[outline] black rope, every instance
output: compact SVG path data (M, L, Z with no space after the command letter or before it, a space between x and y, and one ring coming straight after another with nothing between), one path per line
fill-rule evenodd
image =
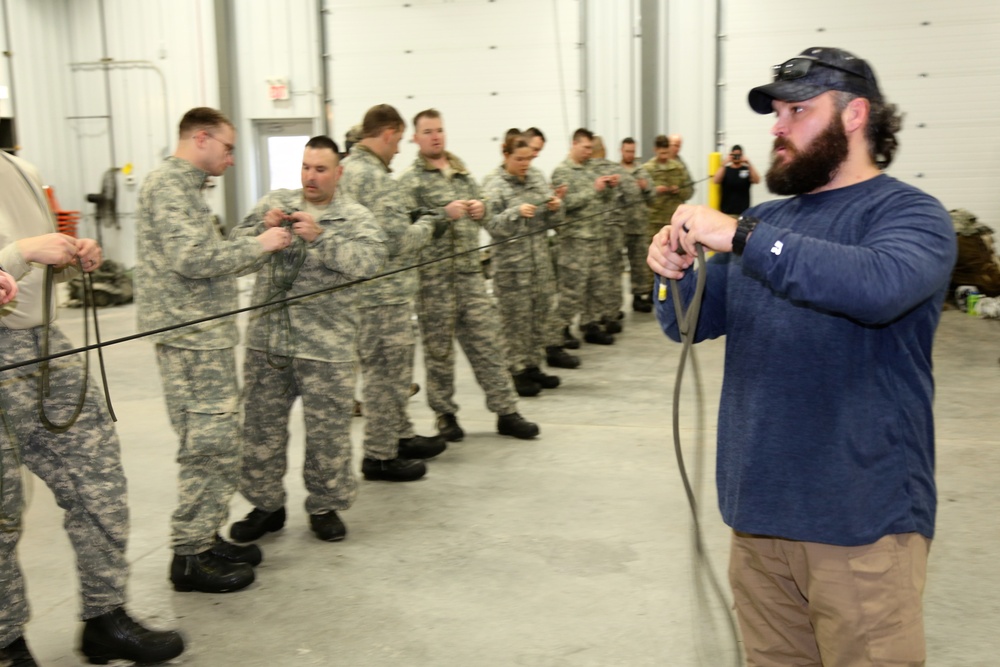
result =
M700 397L701 387L693 345L707 278L706 262L703 248L700 243L696 243L697 255L696 287L686 313L682 303L679 286L675 280L668 280L678 329L682 344L673 393L672 420L674 450L680 475L692 516L692 541L696 562L701 564L711 589L723 609L735 650L735 663L737 667L742 664L739 637L726 595L715 571L704 543L696 496L688 475L681 443L680 426L680 397L685 367L690 356L695 375L696 393ZM661 287L658 297L660 301L666 300L661 277Z
M49 361L55 357L49 355L49 347L51 327L51 297L53 290L54 266L46 266L43 284L43 314L41 348L42 357L39 363L39 373L37 382L39 419L46 429L54 433L63 433L73 426L79 417L85 404L89 378L89 337L88 314L92 315L102 381L106 403L111 419L117 421L112 405L103 357L96 307L94 300L92 276L83 270L82 262L79 263L82 276L84 341L86 349L81 377L80 392L73 412L67 421L62 423L55 423L48 416L45 409L45 400L50 394L50 372Z
M354 280L331 287L326 287L296 295L267 301L187 321L117 338L97 344L88 344L62 352L44 355L34 359L10 364L0 367L0 373L43 361L48 361L95 349L102 346L107 347L229 317L256 310L293 302L352 287L385 277L420 268L442 261L448 261L467 254L480 252L506 243L510 243L533 235L545 233L551 229L556 229L621 210L645 204L638 201L620 206L604 209L587 216L551 225L539 230L535 230L490 243L474 248L416 263L412 265L384 272L368 278Z

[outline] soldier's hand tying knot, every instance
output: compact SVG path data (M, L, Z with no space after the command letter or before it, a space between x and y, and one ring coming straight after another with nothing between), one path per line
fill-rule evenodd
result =
M445 211L449 218L456 220L462 217L467 211L467 202L463 200L455 200L445 206Z
M311 215L301 210L290 215L289 218L292 222L292 232L309 243L314 242L323 232L322 228Z
M265 251L269 253L284 249L290 244L292 236L290 231L283 227L272 227L256 237L257 241L262 245Z
M470 216L474 220L481 220L485 213L485 206L483 202L479 200L467 200L467 210Z

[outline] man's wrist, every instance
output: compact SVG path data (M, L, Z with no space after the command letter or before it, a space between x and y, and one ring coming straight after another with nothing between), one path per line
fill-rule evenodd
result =
M736 229L732 241L732 252L736 255L742 255L749 237L759 222L759 219L752 216L741 215L738 219Z

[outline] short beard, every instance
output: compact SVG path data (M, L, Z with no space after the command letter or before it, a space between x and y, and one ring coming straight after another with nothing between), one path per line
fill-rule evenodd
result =
M766 185L772 193L780 195L799 195L811 192L829 183L835 176L840 166L848 157L848 144L846 132L841 117L837 113L823 131L808 146L801 150L797 149L784 137L777 137L774 142L774 148L786 148L786 160L782 162L775 156L766 175Z

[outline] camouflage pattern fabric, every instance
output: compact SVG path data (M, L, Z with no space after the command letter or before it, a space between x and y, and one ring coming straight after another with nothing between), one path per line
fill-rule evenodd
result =
M581 315L580 324L601 320L599 299L610 278L604 248L606 212L613 196L612 187L598 192L593 183L600 176L591 159L580 166L568 158L553 171L552 182L555 187L567 183L568 189L564 202L566 219L569 223L558 230L558 318L561 326L571 326L576 315Z
M594 169L593 161L589 160L583 164L578 164L568 157L554 169L551 180L553 187L568 186L564 202L566 220L571 223L560 228L558 232L560 238L575 238L593 240L603 238L603 214L609 207L612 196L611 188L606 188L599 193L594 186L594 182L600 174Z
M412 379L415 334L411 316L411 305L407 303L388 307L364 307L359 310L360 320L358 351L363 380L363 401L365 405L365 422L364 453L366 457L382 460L395 459L398 453L398 439L413 437L414 431L406 411Z
M488 204L483 226L496 242L534 231L530 236L494 247L494 287L503 324L502 331L511 374L516 374L528 367L540 367L545 357L545 346L561 345L561 332L555 309L556 285L546 229L564 220L562 210L550 212L545 205L552 191L539 170L529 170L523 182L500 167L484 179L483 190ZM523 218L518 208L525 203L536 205L535 217Z
M387 257L383 273L413 266L419 261L420 252L430 240L434 227L432 216L423 216L411 225L411 213L414 208L404 188L390 176L390 168L364 145L355 145L343 163L343 174L338 184L339 194L353 199L370 210L386 236ZM368 282L358 287L359 301L363 306L404 304L412 301L417 289L417 273L410 270Z
M169 157L147 176L140 190L136 220L137 263L134 271L139 329L145 331L165 327L235 309L237 305L236 276L256 270L266 261L267 255L257 240L250 237L228 240L220 237L211 211L204 199L202 191L208 175L187 161L176 157ZM159 334L152 338L155 342L185 349L221 349L234 347L239 341L236 318L230 317Z
M417 311L425 358L428 403L436 414L455 413L460 409L454 399L454 352L456 338L469 360L478 383L485 393L488 408L501 415L516 411L516 397L499 337L499 320L495 307L486 294L486 286L479 262L479 224L467 215L451 222L449 231L426 248L422 257L429 259L462 252L461 256L421 267ZM445 215L443 207L454 200L483 200L480 189L459 158L446 152L450 173L444 173L419 155L401 178L401 184L407 191L414 205L429 210L436 215Z
M599 322L601 318L601 298L611 278L606 259L607 253L606 240L600 239L562 238L559 242L558 268L559 278L558 318L562 327L571 327L576 315L580 315L580 324L584 325L593 322Z
M648 206L645 202L649 202L652 198L651 181L648 173L641 164L635 163L631 169L626 168L638 185L639 180L647 180L647 188L640 191L642 200L631 205L629 210L630 214L625 226L624 240L629 268L630 287L633 295L651 295L653 283L653 276L646 261L650 244L648 240Z
M499 336L500 322L495 306L486 293L482 274L454 273L449 275L422 278L417 303L418 320L422 336L425 361L428 404L436 414L457 413L459 406L454 400L455 388L454 380L455 344L456 339L469 361L478 384L485 392L487 408L500 416L517 411L517 397Z
M244 437L240 493L255 507L270 512L284 507L287 498L282 481L287 470L287 453L289 412L297 397L301 396L306 434L303 476L308 494L304 507L309 514L348 509L357 495L357 483L352 470L350 428L352 416L356 372L353 363L332 363L299 358L276 358L278 368L273 366L264 352L248 349L244 363Z
M601 175L617 175L620 183L611 190L610 207L604 229L605 235L605 254L609 279L598 299L600 303L599 311L603 317L615 319L621 309L621 275L624 268L622 250L625 245L625 230L631 227L636 216L635 210L646 208L643 192L630 170L624 168L621 164L605 159L593 159L594 169ZM642 262L645 264L645 254Z
M447 176L418 154L414 162L404 171L399 180L399 185L406 193L412 205L421 209L440 219L448 219L444 209L447 204L457 200L483 200L478 185L459 158L446 152L451 172ZM421 251L421 262L427 262L463 253L453 258L420 267L420 277L452 273L481 273L479 253L474 251L479 245L480 224L466 214L459 219L450 221L448 230L440 238L431 240Z
M227 520L229 502L236 489L239 473L240 442L237 380L234 349L206 350L189 350L160 344L156 346L156 356L170 421L180 441L177 459L180 468L178 482L178 506L172 516L171 524L173 549L177 555L193 555L208 550L214 544L217 532Z
M368 209L353 201L336 197L315 220L323 231L311 244L297 237L290 247L272 255L268 265L258 272L253 295L253 304L259 304L318 291L376 275L382 268L386 256L385 235ZM352 287L333 291L250 312L246 347L280 356L335 362L353 362L358 326L357 305L359 288ZM263 197L245 219L230 232L231 238L259 235L265 231L264 215L274 207L289 213L308 209L301 190L276 190Z
M21 516L23 509L22 464L47 485L65 514L64 526L76 555L82 602L81 618L87 620L125 604L128 566L125 556L128 528L127 488L120 458L120 445L101 391L89 378L85 405L76 423L64 433L51 433L38 419L37 384L39 370L36 364L0 373L0 406L3 422L0 432L0 647L8 644L21 635L29 616L24 583L15 552L22 529ZM83 367L78 357L66 357L50 362L50 395L45 401L46 414L55 424L67 421L77 402ZM0 328L0 365L40 357L41 327L18 330ZM53 327L50 334L50 353L73 348L61 332Z
M643 167L649 175L650 187L654 194L649 204L649 221L648 226L650 243L653 237L663 226L667 225L678 206L692 197L694 190L688 171L682 161L673 158L664 163L660 163L654 158L645 163ZM680 188L678 192L659 195L655 194L655 187L660 186L676 186Z

